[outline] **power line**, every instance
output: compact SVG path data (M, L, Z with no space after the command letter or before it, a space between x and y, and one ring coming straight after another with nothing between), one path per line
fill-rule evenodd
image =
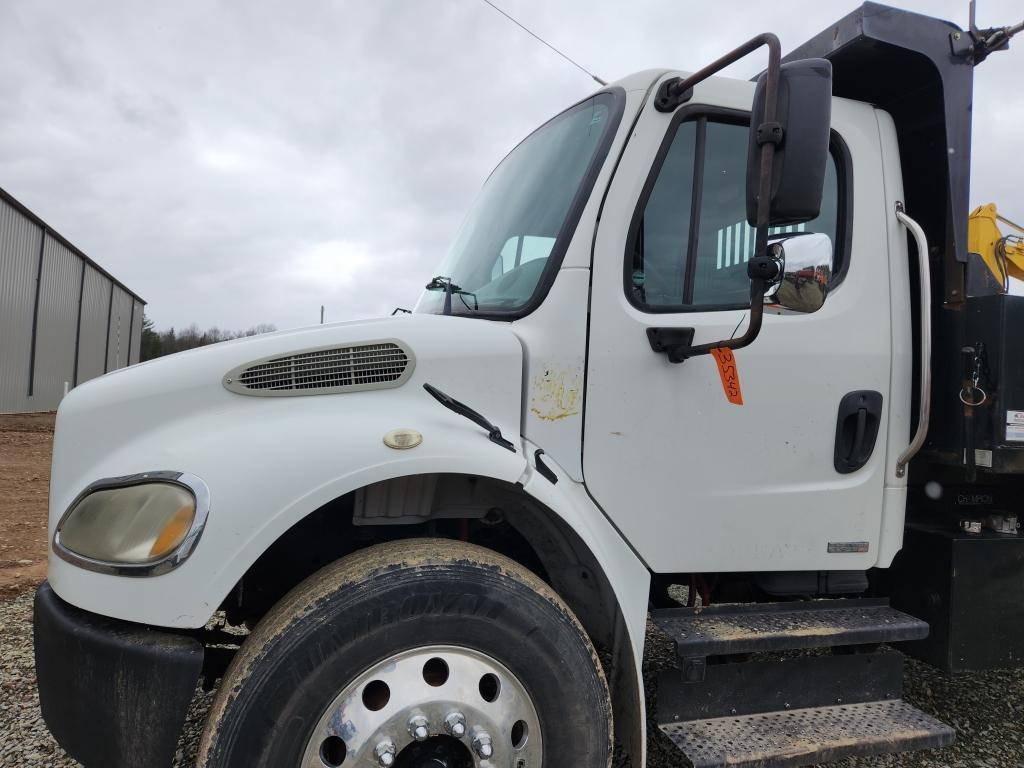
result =
M600 78L541 37L489 0L481 0L486 4L544 45L590 77L602 86L607 85L606 81Z

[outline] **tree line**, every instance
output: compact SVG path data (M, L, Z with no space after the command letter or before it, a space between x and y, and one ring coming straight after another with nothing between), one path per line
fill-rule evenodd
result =
M174 327L164 330L157 330L152 320L144 317L143 321L140 360L144 361L170 354L223 341L277 331L273 324L259 324L244 330L234 331L220 329L215 326L202 331L195 323L177 331Z

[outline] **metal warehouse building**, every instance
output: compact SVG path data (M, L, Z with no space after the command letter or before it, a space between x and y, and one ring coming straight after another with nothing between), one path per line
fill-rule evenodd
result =
M113 370L139 361L143 310L146 303L8 194L0 188L0 414L56 410L66 389Z

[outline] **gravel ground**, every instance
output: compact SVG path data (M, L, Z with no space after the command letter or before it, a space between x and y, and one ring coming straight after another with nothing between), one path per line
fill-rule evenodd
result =
M850 760L831 765L848 768L1024 768L1024 670L987 672L950 677L908 658L905 685L905 699L956 728L959 740L953 747L943 750L867 759ZM74 768L78 765L53 742L41 718L35 687L31 632L31 592L0 600L0 768ZM180 743L175 768L190 767L205 714L214 694L198 691ZM676 660L669 640L650 627L645 674L650 686L657 672L673 667ZM652 724L650 728L650 768L674 768L688 765ZM625 768L625 764L618 761L615 768Z
M32 592L25 592L13 598L0 599L0 768L79 768L79 763L71 758L54 742L42 719L36 690L32 642ZM205 714L215 695L198 689L181 738L173 768L187 768L193 764Z

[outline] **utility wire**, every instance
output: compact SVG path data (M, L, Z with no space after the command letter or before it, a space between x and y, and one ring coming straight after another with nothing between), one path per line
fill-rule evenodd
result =
M606 81L600 78L541 37L489 0L481 0L486 4L544 45L590 77L602 86L607 85Z

